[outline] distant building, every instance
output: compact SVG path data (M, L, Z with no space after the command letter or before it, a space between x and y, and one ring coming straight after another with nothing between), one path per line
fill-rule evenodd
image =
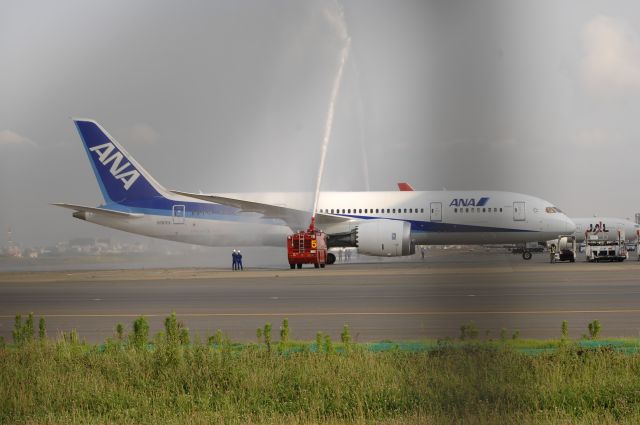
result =
M24 256L27 258L35 259L39 257L39 251L35 249L26 249L24 253Z
M12 231L10 227L7 232L7 244L4 249L5 255L16 258L22 258L22 251L20 247L13 241L12 236Z

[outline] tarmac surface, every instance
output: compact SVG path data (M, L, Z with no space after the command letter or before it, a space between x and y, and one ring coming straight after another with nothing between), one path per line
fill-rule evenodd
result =
M143 314L149 319L152 334L161 330L164 318L173 311L193 333L205 338L220 329L234 341L255 341L256 329L269 321L273 326L273 337L277 341L281 320L289 318L292 339L312 340L318 330L338 339L344 323L349 324L354 340L361 342L388 340L416 340L428 338L459 337L461 325L474 321L482 336L497 338L504 327L511 334L518 329L522 338L556 338L560 336L561 322L568 319L571 337L586 335L588 322L598 318L602 324L602 337L640 337L640 263L634 259L621 263L592 264L580 261L572 264L548 264L546 255L536 255L529 263L514 255L477 253L443 256L437 253L421 261L333 265L323 269L263 269L232 272L227 270L198 268L49 272L0 272L0 335L10 342L15 315L32 313L46 318L49 337L74 329L88 342L100 342L113 335L116 324L120 322L129 330L136 317Z

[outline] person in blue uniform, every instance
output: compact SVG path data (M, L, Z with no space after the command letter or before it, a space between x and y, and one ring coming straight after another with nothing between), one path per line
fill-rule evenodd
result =
M238 260L238 254L234 248L232 255L232 270L237 270Z
M237 262L236 269L239 270L243 270L242 255L239 249L237 252L237 257L236 255Z

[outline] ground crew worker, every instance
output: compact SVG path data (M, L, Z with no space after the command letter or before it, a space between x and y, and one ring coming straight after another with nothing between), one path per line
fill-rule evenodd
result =
M551 263L555 263L555 258L556 248L555 244L552 244L550 247L550 261Z
M238 258L238 254L234 248L232 255L232 270L237 270Z
M237 260L237 264L236 269L239 270L243 270L242 257L240 250L239 251L238 249L236 258Z
M425 250L424 246L421 246L421 255L423 261L425 257Z

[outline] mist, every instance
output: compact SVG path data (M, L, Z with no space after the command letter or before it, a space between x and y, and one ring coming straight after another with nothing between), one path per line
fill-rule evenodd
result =
M332 90L344 46L344 35L335 29L335 7L341 8L350 45L337 98L320 190L394 190L398 181L407 181L418 190L506 190L530 194L552 201L571 216L604 215L630 217L638 210L637 198L623 189L631 187L640 150L635 116L640 105L640 5L633 1L594 2L457 1L447 2L296 1L190 2L186 4L164 1L86 3L65 0L53 3L3 3L0 30L0 230L12 229L14 240L23 245L46 245L77 237L108 237L126 240L147 240L73 219L68 211L48 205L55 201L97 206L104 201L70 117L81 116L98 120L159 182L171 189L211 192L314 191Z

